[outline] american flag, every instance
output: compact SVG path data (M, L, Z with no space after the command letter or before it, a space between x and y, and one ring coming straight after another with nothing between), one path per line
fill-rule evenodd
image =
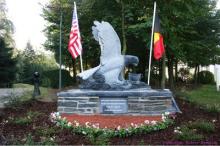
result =
M71 29L69 42L68 46L68 50L74 59L78 57L80 54L81 56L82 50L82 48L81 41L79 28L78 21L76 6L75 2L74 4L74 8L72 21L72 25Z

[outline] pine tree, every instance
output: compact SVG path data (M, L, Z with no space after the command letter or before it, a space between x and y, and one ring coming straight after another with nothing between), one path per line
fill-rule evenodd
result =
M15 79L16 69L16 61L13 57L12 59L13 52L13 48L8 47L8 46L3 38L0 38L0 87L12 87L14 79Z

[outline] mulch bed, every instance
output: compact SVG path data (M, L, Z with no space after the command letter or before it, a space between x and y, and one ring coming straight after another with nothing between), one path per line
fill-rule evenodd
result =
M129 116L123 115L119 116L105 115L91 115L93 116L86 115L68 114L62 114L62 117L66 117L67 120L71 122L72 122L75 120L81 124L79 125L85 125L86 122L88 122L91 124L99 124L100 129L101 128L105 128L114 129L118 127L119 126L122 128L127 128L131 126L131 123L139 125L144 123L145 120L148 120L149 122L154 121L162 121L161 116Z
M48 102L32 101L22 105L17 108L10 108L4 109L0 117L0 144L4 144L5 141L7 145L8 144L24 144L27 139L28 134L31 134L33 141L39 142L45 139L45 137L54 137L56 144L63 145L83 145L81 144L87 145L92 144L86 136L74 134L69 130L63 129L57 127L49 120L49 116L51 112L56 112L57 106L56 102ZM217 120L215 124L215 132L209 134L204 133L205 137L202 141L196 142L190 143L196 145L201 144L205 145L209 144L211 145L216 144L220 144L220 114L207 112L201 109L201 108L181 99L176 99L178 104L180 108L183 113L176 116L175 124L164 130L154 132L147 134L141 134L130 136L126 138L122 138L116 137L110 139L109 144L116 145L129 145L152 144L167 144L171 145L176 144L191 144L188 142L181 142L176 140L174 130L175 127L186 124L191 121L195 121L199 119L208 121ZM41 115L33 119L31 123L24 125L20 125L13 123L9 122L5 122L5 120L9 120L11 118L22 117L26 117L28 111L36 111L42 113ZM56 129L51 132L47 132L51 128ZM138 119L141 117L134 117ZM43 133L41 132L43 128Z

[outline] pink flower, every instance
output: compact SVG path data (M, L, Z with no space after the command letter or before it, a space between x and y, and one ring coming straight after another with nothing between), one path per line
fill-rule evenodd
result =
M120 130L121 128L120 124L117 128L117 130Z
M149 120L145 120L144 122L145 124L149 124L150 123Z

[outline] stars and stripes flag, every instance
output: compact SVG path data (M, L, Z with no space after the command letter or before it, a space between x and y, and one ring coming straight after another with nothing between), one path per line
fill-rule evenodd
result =
M78 57L80 54L81 56L82 51L82 47L80 34L78 22L77 12L76 5L74 2L74 8L72 20L72 25L70 35L68 46L68 50L73 58L74 59Z

